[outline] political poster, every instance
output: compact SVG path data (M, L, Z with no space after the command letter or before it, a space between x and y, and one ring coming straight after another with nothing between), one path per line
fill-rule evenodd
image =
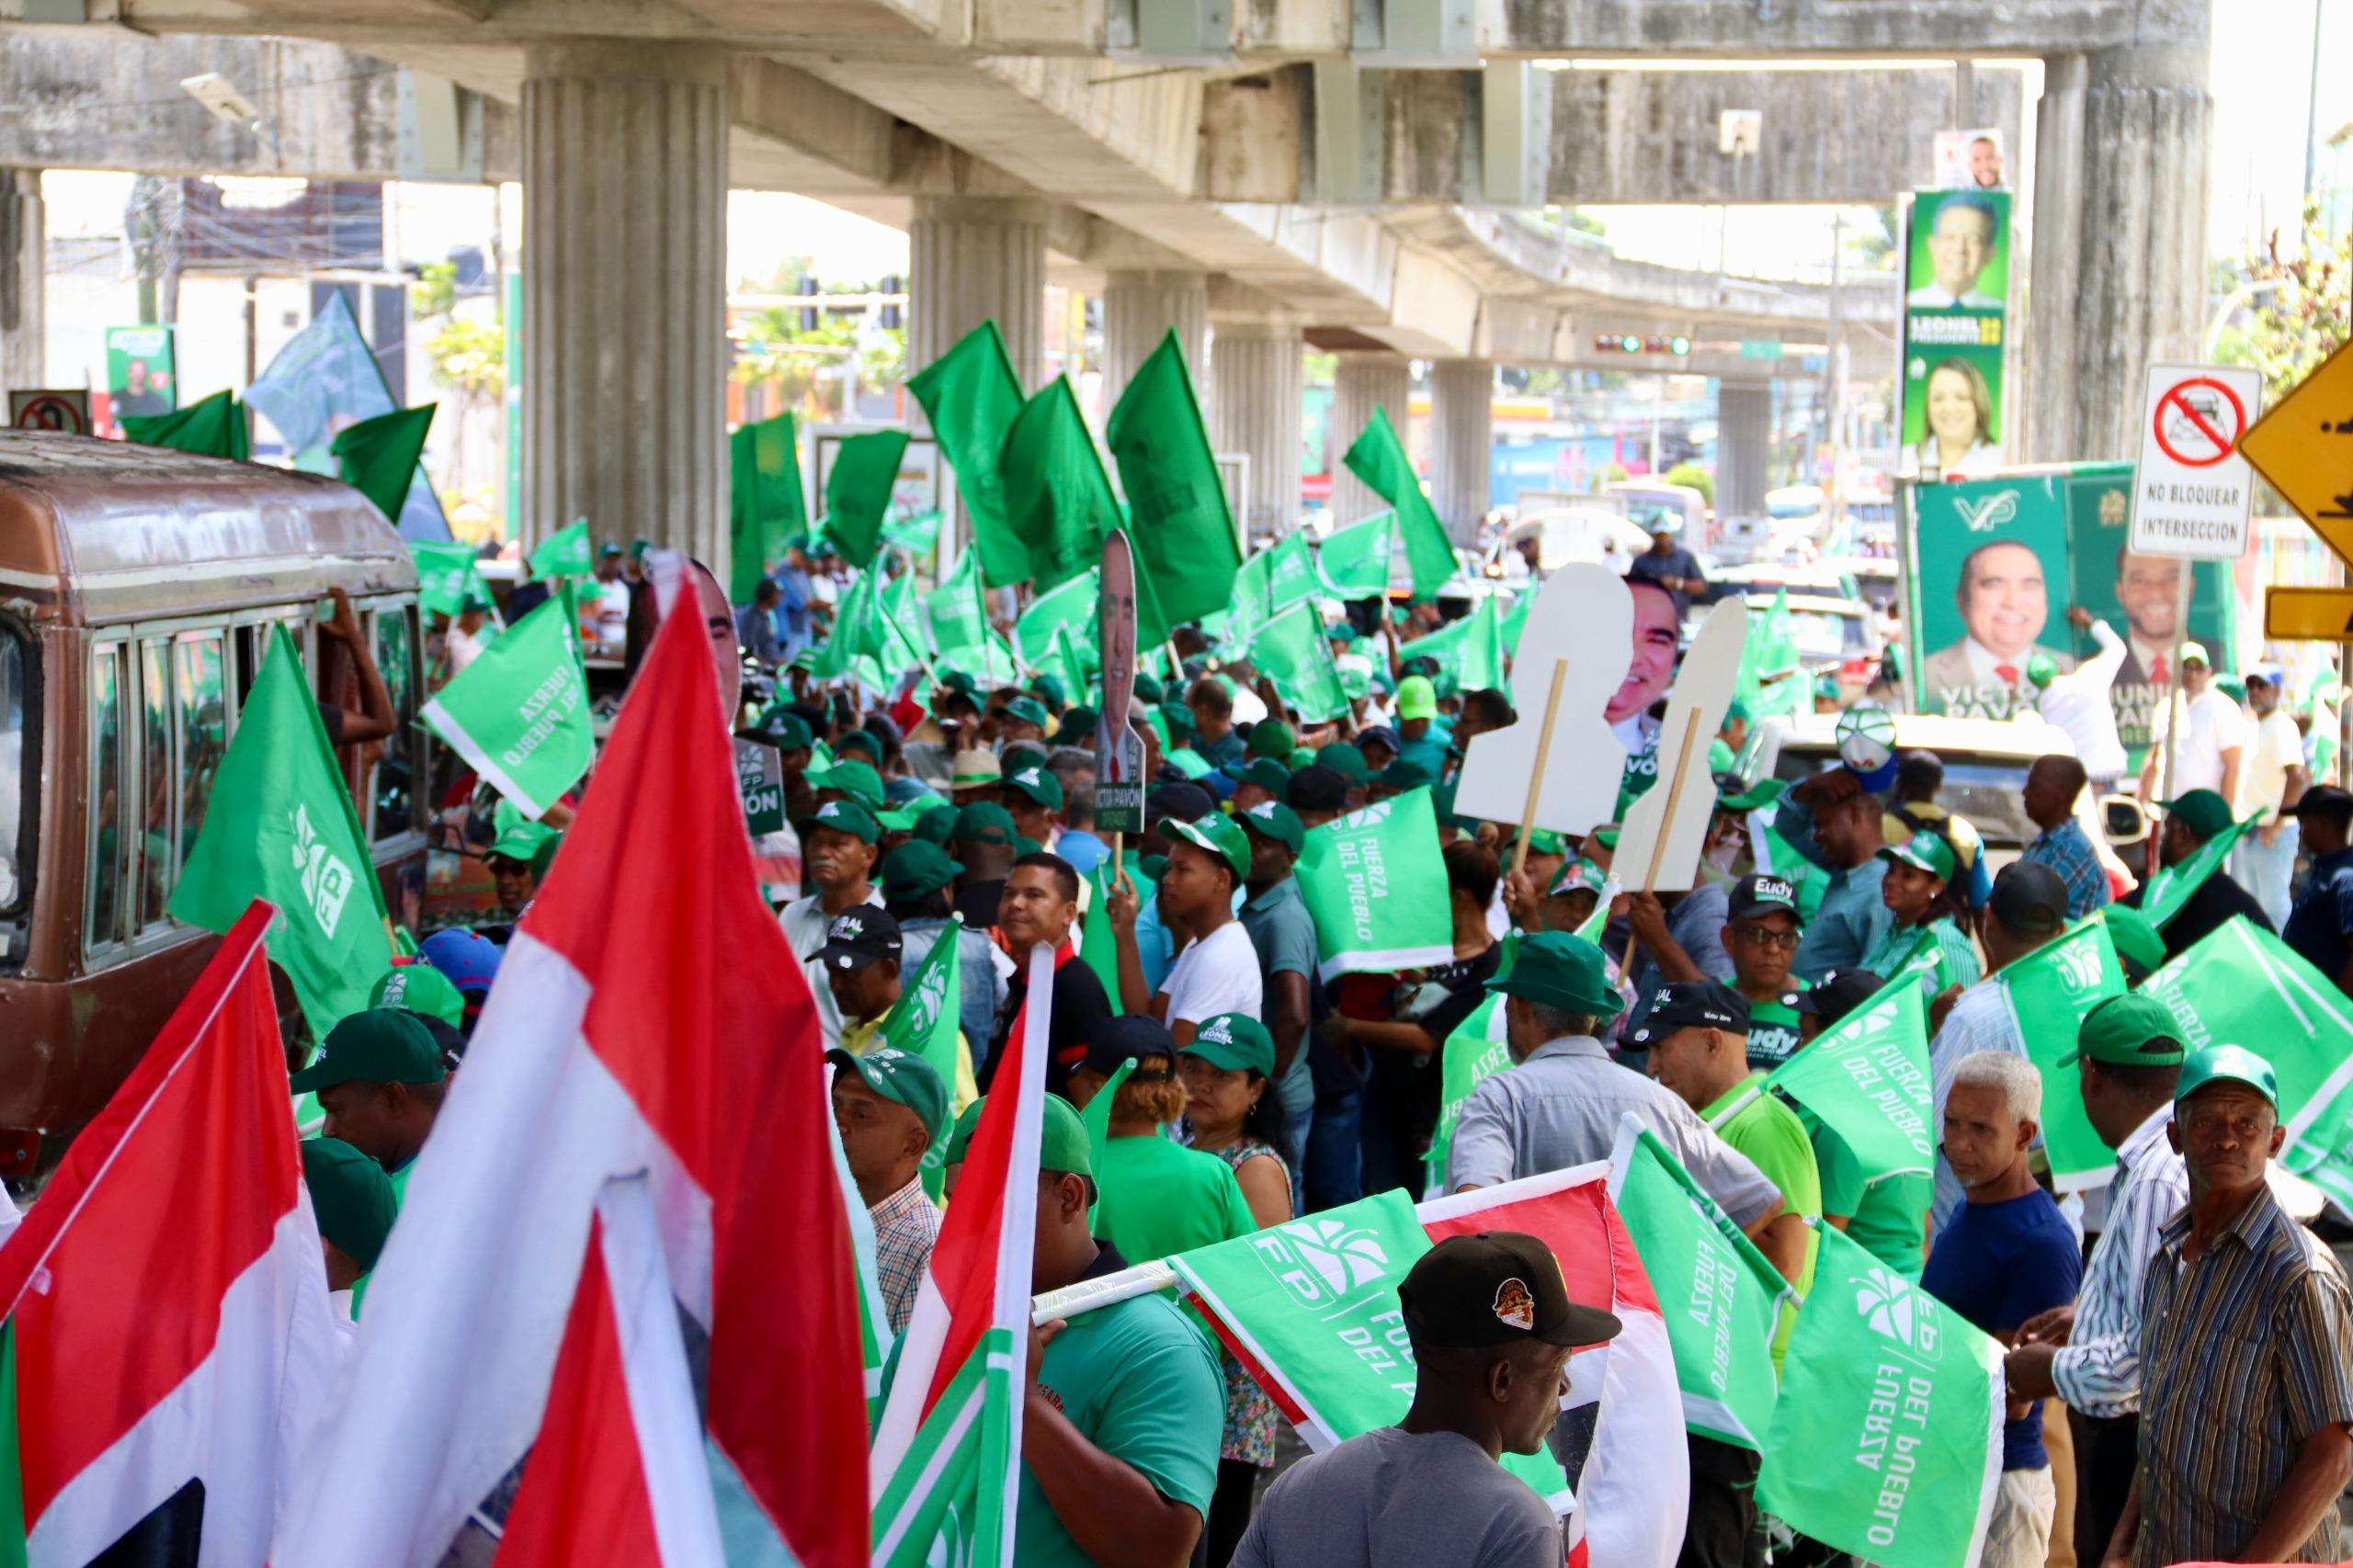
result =
M1915 191L1910 210L1905 248L1901 475L1928 481L1986 476L2003 467L2004 361L2010 270L2010 195L2003 190L1971 189Z
M108 327L106 332L108 418L112 433L119 437L123 416L151 417L174 412L178 406L176 359L176 327L166 324Z
M1904 545L1908 557L1906 623L1916 710L2005 719L2036 705L2035 660L2048 657L2053 680L2106 678L2121 743L2137 768L2181 641L2202 642L2218 670L2235 669L2234 607L2228 562L2192 562L2134 554L2128 545L2132 464L2082 464L2039 475L1908 487ZM2089 624L2076 625L2069 613L2078 608L2114 634L2115 650ZM2192 573L2188 618L2181 620L2178 599L2183 572Z
M1933 138L1934 184L1946 190L2000 189L2007 187L2003 132L1998 127L1938 131Z

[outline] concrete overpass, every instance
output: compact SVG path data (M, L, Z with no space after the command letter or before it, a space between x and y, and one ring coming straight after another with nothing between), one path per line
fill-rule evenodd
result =
M1827 314L1815 292L1643 267L1540 233L1505 211L1556 200L1886 200L1916 181L1939 125L1997 123L2029 145L2015 69L1814 71L1760 57L2044 55L2047 87L2033 125L2032 392L2022 432L2041 456L2120 452L2139 360L2188 344L2202 279L2205 6L2199 0L2035 0L1996 10L1935 0L1786 0L1769 8L1698 0L4 0L63 23L10 36L19 115L0 114L0 165L113 163L68 152L74 52L102 43L111 70L171 80L190 51L270 51L250 68L292 80L290 33L403 64L437 106L455 176L521 178L532 195L525 261L528 374L591 393L527 400L526 533L551 519L627 513L707 553L722 531L719 335L676 329L719 313L726 184L795 190L907 227L913 239L911 359L919 366L985 316L1003 322L1026 380L1037 374L1040 288L1050 264L1100 278L1114 378L1173 324L1198 358L1215 324L1208 400L1220 445L1252 452L1260 527L1289 520L1302 335L1347 334L1336 418L1403 401L1404 354L1438 359L1437 487L1442 511L1465 522L1484 487L1484 392L1493 362L1568 359L1594 330L1649 327L1702 336L1818 337ZM360 113L281 113L277 149L221 144L193 106L150 132L228 173L305 156L383 165L383 140ZM1727 108L1763 111L1755 155L1718 152L1718 117ZM1661 72L1613 64L1608 56L1759 59L1754 70ZM355 99L403 90L346 65ZM139 167L173 168L171 146L123 152ZM1893 300L1841 301L1888 330ZM2086 208L2125 229L2087 234Z

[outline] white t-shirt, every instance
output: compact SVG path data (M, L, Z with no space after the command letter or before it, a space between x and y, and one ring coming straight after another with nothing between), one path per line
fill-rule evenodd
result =
M2239 706L2226 694L2211 685L2203 693L2184 702L2185 732L2173 763L2174 771L2168 788L2171 798L2199 789L2220 790L2222 778L2222 751L2243 746L2245 726ZM2159 752L2158 778L2164 782L2165 764L2162 759L2172 714L2173 702L2160 699L2153 714L2152 746Z
M2277 707L2271 712L2255 721L2242 764L2235 812L2242 816L2259 806L2278 817L2285 790L2287 768L2304 766L2302 735L2290 716Z
M1255 1019L1262 1018L1263 989L1256 951L1242 924L1236 920L1222 925L1209 936L1190 943L1176 957L1159 989L1169 998L1165 1021L1171 1026L1181 1020L1196 1024L1223 1013L1242 1013Z

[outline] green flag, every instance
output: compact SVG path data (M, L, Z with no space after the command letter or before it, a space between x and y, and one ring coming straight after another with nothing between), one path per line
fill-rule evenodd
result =
M1813 1290L1800 1310L1764 1446L1756 1492L1757 1506L1802 1533L1882 1568L1972 1568L1981 1555L2001 1473L2005 1386L2000 1345L1832 1227L1822 1228Z
M1315 566L1305 531L1295 531L1282 538L1266 552L1266 588L1272 613L1279 615L1290 607L1311 601L1319 590Z
M1001 464L1006 520L1027 552L1029 576L1040 592L1067 583L1097 565L1103 540L1120 523L1117 502L1066 376L1059 377L1025 403L1007 432Z
M1119 1064L1081 1111L1081 1120L1087 1136L1089 1148L1098 1158L1107 1146L1108 1128L1116 1094L1138 1064L1134 1058L1129 1058ZM1089 1219L1092 1223L1099 1213L1100 1190L1098 1186L1096 1200L1089 1206Z
M923 608L934 644L943 655L986 646L991 631L986 615L979 554L967 549L934 591L924 597Z
M1476 609L1434 631L1403 645L1404 657L1428 657L1437 661L1441 672L1451 676L1462 691L1504 687L1502 619L1492 594L1482 597Z
M1079 956L1100 980L1112 1015L1124 1013L1120 999L1115 936L1107 907L1114 870L1107 863L1089 874L1095 886L1082 925ZM1138 853L1129 849L1123 867L1140 899L1140 907L1150 907L1156 895L1156 882L1142 873Z
M1760 619L1752 612L1753 632L1744 642L1734 694L1747 707L1753 722L1768 715L1793 715L1810 709L1810 691L1803 678L1788 603L1787 589L1778 589L1770 607Z
M1499 630L1503 653L1516 655L1521 634L1537 597L1534 585L1530 585L1516 594L1510 609L1504 614Z
M1309 831L1294 875L1317 932L1323 980L1349 972L1388 972L1450 960L1454 949L1448 885L1430 789L1426 786L1373 804Z
M1073 703L1086 703L1094 684L1094 663L1074 639L1069 625L1057 625L1052 634L1049 664L1061 677Z
M411 541L408 548L419 579L419 605L422 611L456 617L468 598L489 599L480 582L476 547L462 542L444 544Z
M587 518L583 517L550 535L534 549L529 560L532 577L547 583L564 577L584 577L593 574L592 544Z
M807 533L806 505L802 491L793 417L788 413L738 426L730 436L729 597L736 604L751 603L759 580L772 562L782 557L793 538Z
M1663 1304L1688 1432L1740 1448L1757 1449L1771 1418L1777 1383L1769 1347L1782 1298L1790 1293L1783 1278L1699 1186L1654 1134L1626 1112L1613 1151L1608 1189L1654 1291Z
M1013 634L1014 647L1023 664L1033 668L1040 666L1051 653L1054 631L1066 627L1084 647L1094 647L1098 603L1097 571L1089 571L1050 591L1040 593L1017 620Z
M855 663L861 658L882 662L887 653L888 636L877 600L876 574L870 571L858 574L838 602L832 634L820 650L813 671L820 679L830 680L855 674Z
M1137 555L1138 578L1150 577L1164 615L1179 625L1227 607L1242 558L1234 524L1176 335L1172 328L1136 372L1108 417L1106 435L1131 512L1129 529Z
M1458 563L1444 528L1425 494L1404 446L1382 409L1375 408L1368 426L1345 455L1345 465L1392 507L1411 573L1414 597L1427 599L1458 572Z
M155 415L125 415L119 421L128 442L243 461L250 460L250 425L245 407L226 389L169 414Z
M1271 601L1270 585L1273 551L1260 551L1248 557L1235 577L1233 604L1222 618L1212 616L1204 621L1205 629L1222 627L1222 635L1245 641L1251 630L1269 619L1274 612Z
M920 560L930 556L936 549L938 538L943 520L943 513L937 507L886 520L881 528L881 542L906 551L913 558Z
M961 995L961 915L938 932L928 953L908 979L899 1000L883 1017L880 1031L883 1045L924 1059L937 1073L952 1097L959 1080L959 999ZM946 1136L935 1138L918 1165L926 1193L938 1203L944 1184Z
M1396 513L1384 512L1354 525L1334 530L1324 538L1317 552L1319 572L1328 591L1343 599L1384 596L1390 585L1390 562L1396 537Z
M588 769L594 752L593 728L573 588L568 581L546 601L524 616L426 702L422 720L527 817L535 822Z
M1280 695L1310 724L1335 718L1350 710L1348 699L1341 686L1320 622L1311 606L1300 605L1283 611L1253 631L1249 643L1250 662L1274 680Z
M2258 825L2266 812L2259 808L2214 835L2177 866L2162 868L2150 877L2143 892L2141 909L2152 925L2161 929L2169 924L2211 875L2222 867L2239 840Z
M2076 1068L2060 1065L2058 1058L2075 1051L2081 1018L2095 1004L2127 989L2106 923L2092 919L2002 969L1997 977L2016 1028L2030 1061L2041 1073L2045 1087L2041 1129L2054 1186L2063 1193L2101 1184L2114 1172L2114 1154L2095 1131L2082 1101Z
M1513 1065L1506 1040L1503 994L1495 994L1480 1002L1445 1040L1440 1060L1441 1084L1440 1108L1427 1160L1426 1191L1432 1198L1444 1196L1452 1131L1465 1101L1482 1082Z
M329 450L337 460L341 480L360 491L390 520L398 520L419 463L438 404L396 410L350 426L335 435Z
M388 966L392 952L388 920L374 867L346 784L337 767L301 658L281 623L271 631L269 651L248 694L168 908L174 919L223 934L256 897L267 900L280 911L267 940L270 956L289 975L315 1040L322 1040L335 1023L368 1006L369 990Z
M1008 435L1024 402L1021 388L995 321L990 320L967 334L949 352L908 380L906 387L925 411L939 446L953 468L958 492L971 518L972 533L989 586L1007 586L1031 575L1028 549L1008 522L1001 463Z
M1861 1006L1801 1049L1764 1078L1760 1086L1715 1119L1718 1126L1745 1107L1756 1092L1779 1091L1835 1134L1851 1150L1860 1169L1873 1181L1899 1174L1933 1172L1937 1140L1929 1122L1932 1101L1926 1006L1921 989L1907 968Z
M862 570L872 566L910 435L904 430L881 430L846 437L836 445L825 485L825 511L821 530L847 560Z

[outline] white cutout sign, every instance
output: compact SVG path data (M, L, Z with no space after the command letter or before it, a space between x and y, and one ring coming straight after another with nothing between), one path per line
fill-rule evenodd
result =
M1657 781L1628 809L1611 866L1616 878L1625 888L1687 892L1693 884L1716 793L1705 758L1733 695L1749 619L1745 602L1735 597L1719 602L1706 618L1680 664L1659 734ZM1681 790L1675 790L1678 763L1681 767ZM1674 799L1673 819L1667 816L1670 797Z
M1629 589L1617 574L1598 563L1575 563L1558 568L1544 581L1526 623L1512 668L1512 699L1518 722L1472 738L1454 799L1459 814L1516 824L1527 812L1529 789L1556 662L1566 661L1566 672L1533 826L1579 835L1611 819L1627 754L1605 718L1605 709L1628 676L1634 609Z

